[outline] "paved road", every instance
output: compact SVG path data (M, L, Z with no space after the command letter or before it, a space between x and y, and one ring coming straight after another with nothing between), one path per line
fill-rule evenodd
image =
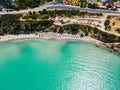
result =
M18 11L4 12L0 12L0 15L15 14L18 14L31 12L36 11L42 11L44 9L49 9L47 10L52 9L61 9L66 10L73 9L77 9L78 11L78 9L82 11L95 12L99 13L103 13L106 14L106 18L108 14L109 15L120 15L120 12L114 11L109 11L105 10L107 11L104 10L96 9L82 8L81 8L77 6L63 5L51 5L51 3L47 4L49 5L45 5L35 8L31 9L27 9ZM105 20L103 23L103 27L101 29L102 31L113 34L114 33L109 32L104 30L104 24ZM120 34L115 34L113 35L120 36Z
M5 12L0 12L0 16L1 15L14 14L18 14L31 12L36 11L40 11L47 8L46 7L44 4L44 6L36 7L38 8L28 9L17 11Z
M111 11L99 9L95 9L85 8L81 8L78 6L64 5L53 5L47 4L49 5L45 5L35 8L31 9L27 9L18 11L4 12L2 12L4 11L0 12L0 15L11 14L15 14L26 13L32 11L30 12L37 11L42 11L44 9L49 9L47 10L52 9L64 9L65 10L74 9L78 10L78 9L82 11L94 12L101 13L113 14L120 15L120 12L116 11Z
M101 13L114 14L119 14L120 16L120 12L118 11L113 11L100 9L95 9L85 8L81 8L78 6L64 5L49 5L45 8L50 9L64 9L69 10L70 9L74 9L78 10L78 9L82 11L94 12Z

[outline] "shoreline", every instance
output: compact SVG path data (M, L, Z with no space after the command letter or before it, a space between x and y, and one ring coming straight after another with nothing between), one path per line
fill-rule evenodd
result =
M82 41L89 42L93 42L98 44L99 43L103 43L100 41L87 36L82 37L81 38L79 34L74 35L65 33L63 34L56 33L50 32L48 33L44 33L30 34L26 34L12 35L8 35L0 36L0 42L5 42L13 40L29 39L38 39L49 40L53 39L54 40L73 40Z
M51 40L73 40L87 42L92 43L98 47L105 49L111 52L112 54L114 52L115 53L119 55L120 55L120 52L114 51L114 49L112 49L109 47L108 47L107 43L105 43L91 37L86 36L82 37L78 34L75 35L71 34L64 33L62 34L50 32L46 33L42 33L32 34L26 34L12 35L8 35L0 36L0 43L3 42L5 42L15 40L31 39L36 39Z

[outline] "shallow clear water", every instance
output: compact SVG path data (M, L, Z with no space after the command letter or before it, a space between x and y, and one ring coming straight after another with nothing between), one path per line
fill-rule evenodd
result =
M96 46L89 43L73 41L56 41L34 40L18 40L16 41L7 42L3 43L0 43L0 90L120 90L120 56L118 56L103 49L96 47Z

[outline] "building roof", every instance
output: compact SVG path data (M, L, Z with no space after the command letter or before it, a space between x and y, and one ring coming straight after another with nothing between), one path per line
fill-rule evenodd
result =
M57 16L56 19L54 21L54 25L58 25L61 26L61 22Z

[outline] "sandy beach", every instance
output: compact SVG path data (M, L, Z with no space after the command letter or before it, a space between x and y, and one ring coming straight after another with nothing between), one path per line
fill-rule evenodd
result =
M43 33L31 34L26 34L12 35L8 35L0 36L0 42L4 42L12 40L27 39L42 39L47 40L51 39L58 40L78 40L88 42L93 42L98 44L103 42L100 41L87 36L82 37L81 38L79 34L75 35L65 33L63 34L56 33L50 32L47 33Z
M8 35L0 36L0 42L4 42L13 40L26 39L34 38L38 38L38 36L34 34L21 34L19 35Z
M5 42L13 40L17 40L28 39L36 39L51 40L75 40L80 41L93 43L94 44L98 47L99 47L109 50L110 52L114 52L118 54L120 54L120 52L118 51L114 51L114 49L111 49L109 43L105 43L91 37L85 36L82 37L78 34L76 35L64 33L64 34L49 32L48 33L44 33L30 34L26 34L12 35L8 35L0 36L0 42Z

